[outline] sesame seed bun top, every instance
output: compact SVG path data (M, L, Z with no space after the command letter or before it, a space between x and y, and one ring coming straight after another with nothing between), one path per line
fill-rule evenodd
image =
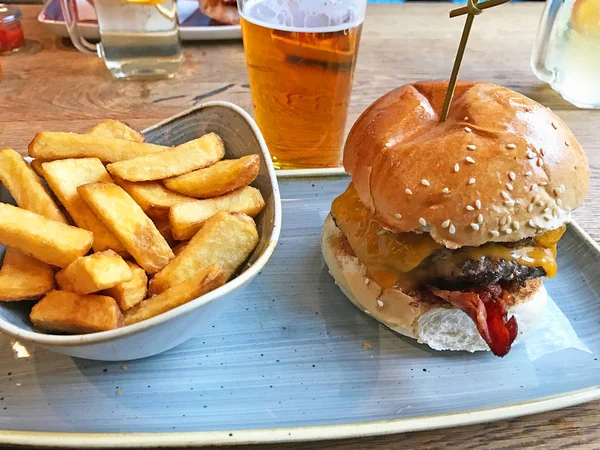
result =
M519 93L491 83L458 82L447 122L438 122L448 82L428 81L404 86L388 93L373 103L357 120L348 137L344 152L344 164L352 179L361 200L383 227L396 232L429 232L434 239L447 247L478 246L490 241L511 242L538 235L548 230L557 228L569 220L571 211L581 205L587 193L589 181L589 169L587 159L580 145L565 123L547 108Z

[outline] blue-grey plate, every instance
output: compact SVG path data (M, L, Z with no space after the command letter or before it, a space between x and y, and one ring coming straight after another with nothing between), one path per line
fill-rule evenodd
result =
M559 274L545 283L552 299L539 329L502 359L487 353L436 352L398 335L356 309L336 287L323 262L320 250L320 230L333 198L345 190L348 177L315 178L282 178L280 182L284 213L281 239L270 261L245 292L245 298L224 312L209 330L180 346L156 357L130 362L100 363L55 354L40 348L29 348L5 336L0 337L0 430L0 443L74 446L164 446L319 439L379 434L474 423L539 412L600 398L600 308L597 246L576 227L571 225L559 245Z

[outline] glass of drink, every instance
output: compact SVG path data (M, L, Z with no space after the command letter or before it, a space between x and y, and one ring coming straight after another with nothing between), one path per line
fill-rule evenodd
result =
M340 165L345 126L362 26L365 14L366 0L238 0L246 59L248 68L255 118L264 136L276 167L281 169L323 167L336 167Z
M531 62L534 73L540 80L548 83L566 100L578 107L600 109L600 38L600 0L547 0L546 6L539 29L536 43L533 50Z
M81 34L77 25L76 0L60 0L63 13L71 39L75 47L84 53L93 54L103 57L107 67L116 78L139 78L172 77L179 67L183 59L183 55L179 32L176 0L95 0L94 3L100 32L101 44L91 44Z

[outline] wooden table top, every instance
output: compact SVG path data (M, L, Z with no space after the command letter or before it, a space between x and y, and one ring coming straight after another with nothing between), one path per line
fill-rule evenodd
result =
M4 74L0 87L0 145L12 147L24 153L35 132L45 130L83 132L102 119L113 118L123 120L141 129L205 100L229 100L251 111L251 102L242 44L238 41L185 43L185 63L175 79L150 82L128 82L113 79L100 59L80 54L65 40L54 36L35 20L42 6L22 6L27 44L21 52L0 58ZM414 80L448 78L463 24L463 19L448 19L449 4L412 3L408 4L369 4L360 50L351 105L349 124L373 101L391 89ZM492 81L523 93L551 108L566 121L587 151L592 173L590 195L585 205L575 213L575 218L596 240L600 239L600 134L600 111L579 110L564 101L547 86L538 81L530 71L529 58L543 4L518 4L503 5L476 18L460 74L462 78ZM453 448L502 448L549 447L590 448L600 446L600 401L559 411L476 426L389 436L328 442L265 446L260 449L332 449Z

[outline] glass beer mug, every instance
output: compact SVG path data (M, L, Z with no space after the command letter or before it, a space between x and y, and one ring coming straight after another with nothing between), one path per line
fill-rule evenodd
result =
M531 59L533 72L542 81L546 82L566 100L578 107L600 109L600 0L547 0Z
M183 56L179 32L176 0L94 0L101 41L99 44L90 43L81 34L77 25L76 0L60 0L61 6L69 34L75 47L82 52L103 57L107 67L116 78L139 78L172 77L180 66Z

